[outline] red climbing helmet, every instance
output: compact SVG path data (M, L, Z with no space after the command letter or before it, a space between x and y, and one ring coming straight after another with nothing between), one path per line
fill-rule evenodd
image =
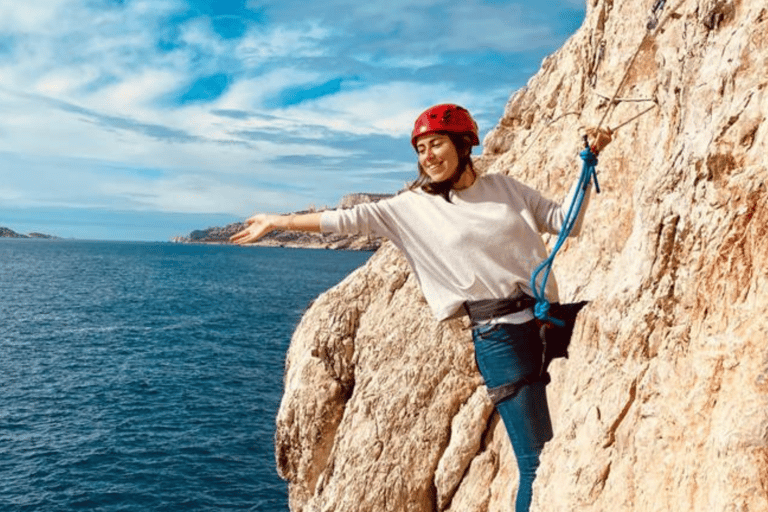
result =
M472 118L468 110L460 106L453 104L440 104L429 108L422 113L416 120L412 134L412 145L416 148L416 140L418 136L440 132L445 132L470 135L472 146L479 144L478 128L476 123Z

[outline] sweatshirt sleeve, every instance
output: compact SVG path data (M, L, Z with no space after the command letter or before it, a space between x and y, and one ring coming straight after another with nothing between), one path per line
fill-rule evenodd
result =
M391 203L392 199L375 202L360 204L348 209L329 210L322 213L320 223L321 231L339 234L354 234L382 236L390 239L394 237L394 215Z
M540 232L546 232L554 234L559 234L566 218L574 198L578 192L579 184L576 179L565 199L559 204L544 197L533 189L529 189L528 200L528 205L537 223ZM578 236L581 231L585 214L591 197L592 184L590 182L585 190L583 202L579 214L569 235L573 237Z

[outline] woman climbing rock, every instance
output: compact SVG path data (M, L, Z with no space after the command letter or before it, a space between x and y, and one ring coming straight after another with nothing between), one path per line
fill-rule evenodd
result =
M548 255L541 233L559 233L566 219L569 204L578 191L576 184L562 205L547 199L538 192L503 174L477 174L471 158L472 147L479 144L477 125L466 109L451 103L430 107L418 117L413 128L411 141L418 158L418 177L405 192L387 200L358 205L350 209L298 215L255 215L246 221L247 227L232 237L233 243L244 244L255 242L273 229L354 234L371 234L388 238L403 252L419 282L423 293L436 319L440 321L469 314L478 366L508 433L518 463L520 478L515 511L522 512L529 510L532 487L541 451L553 435L546 395L548 349L541 320L534 317L535 294L530 276ZM596 131L591 149L596 154L611 141L610 131ZM546 300L554 305L559 302L557 283L551 277L545 284ZM584 207L569 228L571 236L579 234ZM582 192L583 204L589 202L589 182Z

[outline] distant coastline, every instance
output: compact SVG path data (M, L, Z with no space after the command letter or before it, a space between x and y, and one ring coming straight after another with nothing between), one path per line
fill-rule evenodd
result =
M268 246L341 250L374 251L378 249L383 241L381 238L362 235L344 235L309 233L289 231L272 231L253 246ZM212 227L205 229L193 231L186 236L173 237L170 241L176 243L227 244L231 236L244 228L245 224L238 222L222 227ZM344 196L337 207L341 209L364 203L373 202L393 196L389 194L375 194L358 193ZM305 211L293 212L299 214L325 210L310 209Z
M52 235L35 232L30 233L26 234L21 234L16 232L9 228L5 227L0 227L0 238L28 238L41 239L57 239L58 237Z

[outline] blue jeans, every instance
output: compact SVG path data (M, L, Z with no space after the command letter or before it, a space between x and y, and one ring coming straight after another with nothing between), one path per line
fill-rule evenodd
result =
M539 463L539 457L544 445L553 435L544 382L536 382L522 387L516 395L498 404L497 409L505 426L516 457L519 470L519 486L516 501L516 512L527 512L530 506L533 483ZM486 385L490 388L517 381L523 377L541 372L543 347L535 320L522 324L505 324L478 326L472 331L477 363Z

